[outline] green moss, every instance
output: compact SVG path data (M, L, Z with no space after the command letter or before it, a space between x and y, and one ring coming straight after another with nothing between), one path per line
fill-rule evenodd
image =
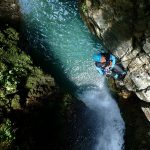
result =
M8 119L4 119L2 123L0 125L0 149L3 150L9 150L11 148L13 140L15 139L15 133L13 129L13 127L11 121L7 118Z
M16 30L10 27L5 30L4 31L5 35L6 33L7 39L14 41L13 42L20 40L19 39L19 34L20 33L16 32ZM16 43L17 45L17 42Z
M13 130L12 129L11 121L9 119L5 119L1 125L0 126L0 142L2 142L6 141L6 140L10 142L15 138L13 134L14 134Z
M83 2L81 6L81 9L84 14L86 14L88 12L88 8L86 4L86 2Z
M0 124L0 149L6 150L10 148L12 141L15 139L14 132L13 130L11 121L8 119L4 119L3 123Z
M37 85L39 81L44 75L44 73L39 69L41 68L34 67L31 74L28 78L26 84L26 88L31 89Z
M14 109L20 109L21 108L20 101L20 96L16 94L12 100L11 103L11 107Z

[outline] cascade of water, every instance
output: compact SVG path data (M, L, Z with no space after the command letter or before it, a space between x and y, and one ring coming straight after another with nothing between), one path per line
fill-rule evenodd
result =
M77 86L77 93L78 98L82 100L86 104L89 109L94 110L96 120L94 123L96 127L97 133L95 136L96 141L92 148L93 150L122 150L123 140L124 123L122 119L120 114L119 109L116 103L111 97L104 83L104 78L100 77L96 71L94 64L91 59L91 56L99 49L103 48L101 44L90 33L87 28L83 23L79 15L76 5L76 1L72 0L31 0L33 1L25 0L19 0L23 16L24 22L24 29L28 38L28 39L34 48L38 48L48 59L50 59L54 66L59 66L59 69L63 72L69 82L70 81ZM91 148L84 148L87 150L91 150Z
M116 103L112 98L107 90L107 89L104 85L103 87L99 89L99 87L91 88L82 90L82 93L79 89L79 98L92 110L98 115L94 116L96 117L96 121L91 123L97 124L96 125L96 127L97 135L96 142L93 148L95 150L119 150L123 149L123 145L124 123L121 117L119 109Z

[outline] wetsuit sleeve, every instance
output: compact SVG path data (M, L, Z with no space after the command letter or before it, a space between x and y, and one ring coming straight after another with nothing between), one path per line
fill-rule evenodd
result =
M96 67L96 70L101 74L99 75L104 75L104 70L100 68Z
M115 66L116 60L115 56L111 55L110 56L110 61L112 62L111 67L112 68Z

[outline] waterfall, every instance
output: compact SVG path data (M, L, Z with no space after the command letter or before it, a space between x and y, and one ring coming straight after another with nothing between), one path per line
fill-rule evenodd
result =
M79 97L87 106L89 108L92 110L94 110L97 115L96 116L97 118L95 122L91 122L95 124L96 124L97 132L97 138L95 146L92 148L95 150L119 150L123 149L123 145L124 123L121 117L119 109L116 103L113 99L108 92L107 87L106 89L105 84L102 89L97 88L99 87L89 89L87 90L83 90L83 92L79 93Z
M91 58L93 54L99 50L105 50L99 40L90 33L80 17L77 6L77 1L73 0L19 0L20 5L23 19L23 24L22 28L26 35L27 39L32 46L37 49L37 53L41 53L46 59L50 61L52 65L55 70L54 76L63 84L69 82L75 86L74 94L79 99L84 102L88 109L92 111L94 115L89 123L94 126L96 133L92 136L94 136L94 141L91 147L86 147L82 148L82 142L76 147L72 147L72 149L77 150L119 150L123 149L124 122L121 117L119 109L116 103L111 96L107 88L105 83L105 79L99 75L96 71L94 64ZM88 117L90 118L90 113ZM87 122L82 122L85 124Z

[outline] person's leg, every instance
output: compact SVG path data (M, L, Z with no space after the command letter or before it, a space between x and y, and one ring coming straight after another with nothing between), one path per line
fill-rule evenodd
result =
M120 74L124 72L124 71L120 66L115 64L113 68L113 71L114 69L116 73L120 73Z

